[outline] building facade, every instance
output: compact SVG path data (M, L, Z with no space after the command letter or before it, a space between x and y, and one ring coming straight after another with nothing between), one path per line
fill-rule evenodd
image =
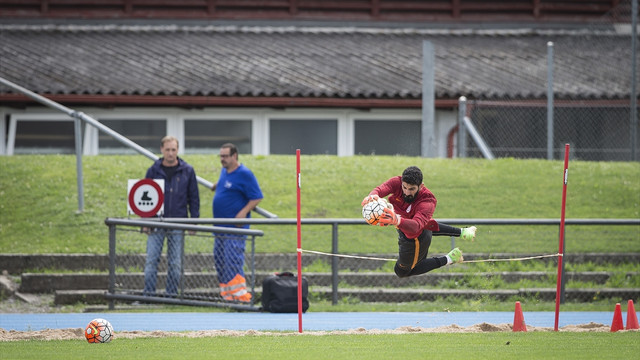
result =
M545 157L537 148L545 147L540 122L548 117L539 107L547 102L548 74L548 43L555 44L553 98L566 109L596 109L587 125L557 111L559 123L554 148L568 141L584 150L585 160L626 160L631 144L629 124L632 58L629 1L597 1L563 10L544 0L525 7L506 1L492 1L477 9L464 1L452 1L439 9L413 2L414 9L393 11L389 1L352 2L318 11L305 1L275 1L258 8L245 4L230 8L213 1L187 5L148 2L125 1L120 5L98 6L96 2L77 1L75 6L59 7L44 0L37 6L0 3L0 76L66 106L85 113L151 151L157 151L160 138L169 133L179 138L182 153L211 153L226 141L237 143L242 152L258 155L291 154L299 147L305 154L358 155L424 155L425 140L436 157L456 156L455 144L459 118L458 100L464 95L473 105L468 115L477 119L478 132L501 156ZM74 119L38 104L6 86L0 85L0 154L47 153L74 153ZM88 155L126 153L130 150L87 124L82 127L83 153ZM425 111L425 70L433 73L432 95L426 99L433 109ZM423 50L425 41L433 46L433 65L426 69ZM605 144L598 139L601 132L612 134ZM483 103L502 103L500 111ZM571 131L584 125L584 134ZM476 156L471 141L469 155ZM425 122L432 124L425 135Z

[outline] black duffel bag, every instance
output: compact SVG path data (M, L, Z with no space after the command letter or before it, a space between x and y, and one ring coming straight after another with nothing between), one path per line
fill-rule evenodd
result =
M298 283L297 278L292 272L283 272L272 275L265 278L262 285L262 310L274 313L298 313L298 304L297 287ZM307 279L302 277L302 304L303 312L306 312L309 307L308 296L308 284Z

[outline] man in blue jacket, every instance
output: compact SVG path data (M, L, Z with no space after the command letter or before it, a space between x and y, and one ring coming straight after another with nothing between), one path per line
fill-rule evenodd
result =
M199 218L199 194L195 171L193 167L178 157L178 140L172 136L166 136L161 141L161 150L163 157L157 160L148 170L145 177L151 179L164 179L164 212L163 217L168 218L176 217L187 218L189 212L192 218ZM145 269L144 295L151 295L156 293L157 274L158 263L160 259L165 236L167 240L167 261L168 265L166 287L166 294L171 295L177 295L182 267L182 252L184 237L184 231L171 229L155 229L149 230L147 241L147 253Z

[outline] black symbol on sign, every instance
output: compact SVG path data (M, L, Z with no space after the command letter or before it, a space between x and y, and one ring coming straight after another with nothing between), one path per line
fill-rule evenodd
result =
M141 205L154 206L153 199L148 196L148 191L144 191L142 196L138 204L139 205Z

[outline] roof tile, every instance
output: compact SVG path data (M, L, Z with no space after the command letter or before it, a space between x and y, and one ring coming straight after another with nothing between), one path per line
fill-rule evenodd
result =
M0 76L37 92L56 94L105 94L134 95L138 94L191 96L296 97L420 99L422 91L422 42L426 40L433 42L436 55L435 84L437 98L456 98L461 95L473 98L544 98L546 94L547 41L554 41L555 90L558 97L621 99L628 97L630 90L630 36L602 32L596 33L563 31L519 30L449 30L264 27L85 25L0 25ZM0 92L12 93L8 88L0 86Z

